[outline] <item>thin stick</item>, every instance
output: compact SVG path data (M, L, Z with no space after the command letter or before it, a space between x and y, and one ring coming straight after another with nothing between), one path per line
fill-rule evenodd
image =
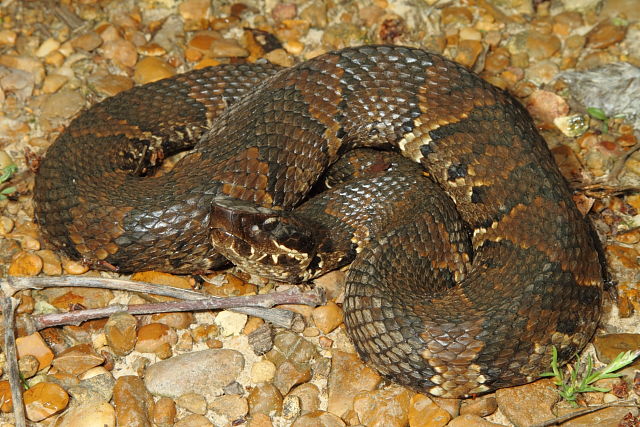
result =
M303 293L297 288L292 288L285 291L259 295L250 295L234 297L185 301L178 301L159 303L130 305L118 304L102 308L72 311L64 313L57 313L32 317L32 327L37 331L48 327L71 324L76 325L88 320L107 317L118 312L127 312L131 314L147 314L165 312L177 312L219 309L250 305L261 307L270 307L281 304L294 304L317 305L324 301L324 295L322 290L318 288ZM295 314L286 310L278 310L278 312L290 313L294 314L281 322L287 321L286 327L291 328L295 320Z
M582 410L577 411L566 414L562 416L558 417L539 423L531 425L530 427L547 427L559 424L564 422L578 417L605 409L611 407L638 407L638 402L631 400L630 401L616 402L612 402L608 404L599 405L599 406L588 407Z
M22 388L21 379L19 374L15 336L15 310L18 305L18 300L11 297L2 298L1 302L3 317L3 322L5 338L5 352L6 362L8 369L14 416L17 427L26 427L26 423L23 399L22 398Z
M6 296L11 296L20 290L49 288L54 287L78 287L101 288L116 290L121 290L166 296L186 300L209 300L220 301L229 299L204 295L196 291L122 279L65 275L67 276L37 277L28 277L10 276L0 280L0 288ZM224 307L233 311L261 318L277 326L291 329L297 317L291 311L258 306L244 307L234 306L236 307ZM322 304L322 301L317 302L312 298L307 302L312 305L317 304ZM250 305L251 298L249 298L245 305Z
M37 277L31 277L9 276L0 280L0 288L3 292L5 296L11 296L20 290L35 289L41 289L55 287L77 287L100 288L116 290L121 290L166 296L180 299L189 300L205 299L210 297L195 291L137 281L110 278L64 275L65 276Z
M70 9L65 6L59 6L52 3L54 2L49 2L49 6L55 15L69 27L73 33L79 31L82 27L86 25L86 22L84 21L74 13Z

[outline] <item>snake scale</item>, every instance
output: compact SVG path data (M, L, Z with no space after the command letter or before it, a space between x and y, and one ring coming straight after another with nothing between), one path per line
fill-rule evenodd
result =
M466 69L438 55L418 49L392 46L361 46L327 53L285 70L266 64L227 65L198 70L132 89L97 104L76 118L50 147L35 179L35 214L47 239L68 255L103 268L115 268L122 272L151 269L181 273L212 270L231 260L246 269L286 280L307 279L356 257L348 271L344 307L346 328L361 358L390 380L440 397L461 397L531 381L548 367L554 345L563 363L589 342L599 320L603 291L603 266L594 234L572 201L570 191L527 112L516 100ZM353 177L341 179L327 192L311 199L326 170L340 158L352 156ZM169 172L150 176L165 157L191 149ZM352 232L346 243L326 242L343 231ZM351 150L364 147L376 150L358 158ZM403 154L403 159L381 153L391 148Z

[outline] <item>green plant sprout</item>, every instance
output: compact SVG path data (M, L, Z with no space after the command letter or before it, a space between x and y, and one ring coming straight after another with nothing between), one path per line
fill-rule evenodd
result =
M0 170L0 184L6 182L13 174L17 170L17 166L15 164L11 164ZM17 190L15 186L10 186L0 190L0 200L3 200L7 198L7 195L14 193Z
M594 107L588 107L586 110L590 116L603 122L602 131L605 133L607 133L609 129L608 123L611 118L617 119L618 118L624 118L627 116L624 114L618 114L611 117L608 117L604 111L600 108Z
M578 406L576 401L579 393L596 392L607 392L611 389L591 385L601 379L622 377L621 373L614 372L630 364L640 355L640 351L630 351L619 353L613 361L603 368L594 371L593 366L593 361L591 355L587 355L586 367L580 370L580 359L576 362L575 366L567 365L569 374L566 378L558 364L558 355L555 345L552 350L552 358L551 365L552 371L543 373L540 377L553 377L555 385L559 387L558 392L560 396L574 407Z

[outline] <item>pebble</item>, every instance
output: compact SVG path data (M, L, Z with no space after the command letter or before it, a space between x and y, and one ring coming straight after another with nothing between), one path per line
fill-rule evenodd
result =
M23 396L26 414L28 420L36 422L41 421L65 409L69 402L69 396L62 387L54 383L48 382L41 382L24 391Z
M537 85L541 86L548 83L552 81L560 71L559 67L555 63L550 60L545 60L541 61L538 61L531 65L526 71L526 75L528 79Z
M152 323L158 323L166 325L174 329L185 329L194 323L194 317L193 313L185 312L175 312L173 313L161 313L153 314L150 318Z
M39 46L34 55L40 58L43 58L59 48L61 43L53 38L48 38Z
M607 364L613 361L620 352L634 351L640 348L640 334L626 333L619 333L617 334L611 334L596 336L593 341L597 357L600 362ZM632 366L640 366L640 361L636 360Z
M262 360L253 364L251 370L251 381L255 383L266 382L270 382L275 376L276 370L276 366L271 361L267 360Z
M223 393L229 395L235 394L236 395L243 395L244 393L244 389L242 385L236 381L233 381L233 382L224 387L223 388Z
M282 20L292 19L296 17L297 13L297 8L295 4L291 3L277 3L271 12L273 19L277 22L284 21Z
M604 0L600 14L603 16L608 16L615 17L619 16L620 12L624 10L625 18L631 21L636 21L640 20L640 9L638 9L636 0Z
M190 331L193 338L196 342L205 342L214 338L219 335L219 329L217 325L213 324L207 324L203 325L199 325L192 329Z
M249 52L244 48L240 46L238 42L234 40L224 39L214 39L211 44L208 53L211 57L215 58L226 57L245 57L249 56Z
M248 317L246 314L229 311L226 310L219 313L215 318L214 323L219 326L222 336L228 336L237 335L241 334L246 324Z
M206 0L185 0L179 4L178 9L182 18L185 22L184 31L190 31L208 28L207 27L211 12L211 2Z
M474 66L484 48L481 42L476 40L460 40L457 49L457 54L454 60L470 68Z
M3 413L7 413L13 410L11 390L9 381L0 381L0 409Z
M16 43L17 35L16 31L4 29L0 31L0 45L8 46L12 46Z
M19 100L23 101L32 95L34 87L34 80L32 75L26 71L4 68L0 72L0 87L6 92L12 92Z
M88 388L100 394L105 401L110 401L112 397L113 389L115 382L113 375L103 366L99 366L89 370L78 376L80 380L80 386Z
M285 361L289 361L295 364L307 364L312 360L318 357L318 351L313 344L304 338L290 331L282 331L277 334L274 339L274 347L266 354L266 358L274 363L276 367Z
M32 355L36 357L39 363L38 370L41 370L49 366L53 360L54 354L45 342L42 337L38 332L32 334L27 336L17 338L16 343L17 353L19 358L28 355Z
M249 335L265 324L264 320L256 317L249 317L242 332L243 335Z
M283 399L282 395L274 385L269 383L261 383L252 388L249 392L248 396L249 414L252 416L259 413L267 415L281 415Z
M202 415L196 414L192 414L181 419L175 423L173 427L207 427L214 426L214 424L210 422L207 418Z
M105 58L110 59L116 64L122 67L127 67L131 68L134 67L138 59L137 51L135 45L130 41L122 39L117 39L113 40L109 40L104 42L100 49Z
M94 31L90 31L75 38L71 40L71 46L76 49L80 49L89 52L94 50L99 47L103 41L101 37Z
M72 275L78 275L86 273L89 269L89 267L83 263L65 258L62 261L62 267L65 273Z
M175 68L166 63L165 61L160 58L153 56L146 57L141 60L135 65L134 80L137 84L144 84L170 77L176 74Z
M217 31L199 31L191 38L187 45L187 49L185 51L186 60L193 61L199 60L203 55L208 54L213 42L222 38L222 37Z
M497 424L486 420L476 415L466 414L457 417L451 420L447 425L447 427L504 427L504 424Z
M138 376L128 375L117 378L113 393L113 400L116 410L116 421L118 426L149 426L154 403L153 397L146 388L142 380Z
M20 301L16 312L18 315L23 314L30 314L34 312L35 306L35 299L29 295L25 294L20 294L18 297Z
M18 364L20 375L24 378L30 378L34 376L37 372L39 367L39 361L35 356L27 354L19 358Z
M0 217L0 235L6 236L9 233L13 230L15 223L11 218L5 216L1 216L3 217ZM7 166L5 165L4 165L0 164L0 169L1 169ZM1 164L1 159L0 162Z
M176 405L189 411L196 414L204 415L207 410L207 402L205 398L200 394L191 392L193 393L187 393L180 396L175 400Z
M465 7L449 6L443 8L441 14L441 20L443 25L449 25L453 24L468 25L473 21L473 16L471 11Z
M159 285L170 286L178 288L191 290L194 285L194 280L191 278L183 276L179 276L168 273L152 271L141 272L135 273L131 276L131 280L146 282Z
M322 2L312 2L299 13L300 18L310 23L310 25L316 28L323 28L327 25L328 21L327 16L327 6Z
M202 392L207 400L211 400L219 394L223 387L235 381L244 367L244 359L241 353L234 350L222 349L209 349L191 353L181 354L154 364L148 367L145 373L145 383L147 387L153 394L175 398L189 392Z
M291 420L297 418L301 411L301 403L299 398L295 396L286 396L283 400L282 417L287 420Z
M290 391L293 386L309 381L311 378L311 369L308 364L300 363L296 363L286 360L278 365L273 383L280 391L284 396Z
M213 400L210 406L210 409L217 413L226 417L230 420L240 419L246 416L249 410L249 405L247 399L239 395L223 395Z
M183 332L185 333L181 334L175 346L175 349L179 351L185 351L183 352L191 351L193 348L193 338L189 332Z
M461 415L467 414L476 415L482 417L490 415L494 413L497 409L497 403L496 399L494 395L488 395L480 397L464 400L461 405L460 410Z
M159 427L169 427L174 424L177 412L175 403L173 399L166 397L160 397L154 406L153 410L152 419L154 423Z
M68 310L72 309L77 303L86 308L101 308L107 306L113 297L113 292L107 289L91 288L48 288L40 292L48 297L48 301L57 308ZM64 262L63 267L64 270Z
M60 259L58 255L53 251L48 249L45 249L35 252L39 256L43 263L42 271L45 275L52 276L57 276L62 274L62 267Z
M51 94L46 98L42 107L42 115L41 120L66 119L76 115L85 106L85 98L79 91L70 89L63 89L55 93Z
M38 85L43 81L45 74L45 70L43 64L35 58L26 56L10 55L0 55L0 65L24 71L29 73L33 76L35 84Z
M105 336L109 346L116 356L124 356L130 353L136 344L136 340L137 336L136 331L137 325L137 321L135 317L128 313L120 312L122 313L116 313L110 316L104 328Z
M167 344L172 345L177 342L177 335L175 331L166 325L158 323L150 323L139 328L135 345L135 350L142 353L155 353Z
M354 24L342 22L342 23L333 24L326 27L322 35L322 44L333 49L337 49L352 45L358 44L358 40L361 40L366 33L366 29Z
M546 123L552 124L556 118L567 115L569 111L569 107L566 101L561 97L552 92L544 90L535 90L527 100L527 109L531 114L534 117Z
M342 417L349 411L353 409L353 404L354 398L359 392L366 391L371 391L375 389L381 381L381 377L374 371L362 363L356 354L348 353L333 349L331 369L328 381L328 411Z
M60 371L74 375L78 375L85 372L90 369L103 363L105 359L100 355L88 344L80 344L64 350L53 359L52 365Z
M291 425L294 427L343 427L347 425L343 421L335 415L328 412L318 410L304 415L296 419L296 421Z
M565 135L569 137L577 137L583 134L588 130L589 126L589 117L584 114L572 114L574 115L562 116L555 118L553 122L558 129Z
M515 425L529 425L543 422L549 419L555 418L552 408L554 404L558 401L558 393L552 379L544 379L526 385L501 389L497 390L495 395L498 406L501 412Z
M587 47L595 49L604 49L616 43L618 43L625 39L626 31L626 27L621 25L616 25L609 21L603 21L603 22L594 27L586 36L587 42Z
M264 55L265 59L274 64L279 65L283 67L290 67L294 65L294 61L292 57L288 54L286 50L282 49L274 49Z
M410 402L413 392L401 386L393 385L385 389L361 392L356 395L353 402L353 407L361 423L370 427L404 427L408 422L408 418ZM448 417L450 417L446 411L440 410ZM439 425L445 425L445 423Z
M408 413L408 422L411 427L437 427L446 425L451 419L451 415L445 410L439 407L432 399L425 395L421 394L416 394L411 397Z
M76 406L72 407L61 416L56 422L56 427L115 427L115 409L108 402L92 401Z
M543 34L537 31L529 30L516 35L507 43L507 47L512 55L520 53L525 53L533 59L538 60L550 58L559 51L561 47L561 43L557 36L550 34Z
M344 292L346 277L346 272L339 270L334 270L317 278L313 281L316 287L321 287L325 292L326 298L329 300L340 301Z
M43 265L42 259L37 255L33 253L23 251L14 258L8 270L8 274L12 276L36 276L42 271Z
M89 78L95 90L100 94L107 96L113 96L120 92L127 90L133 87L133 81L129 77L110 74Z
M312 317L315 325L322 333L327 334L334 330L336 328L342 323L344 318L342 309L333 301L329 301L326 305L315 308L312 313Z
M320 408L320 391L318 387L314 384L310 383L305 383L298 386L289 392L288 396L295 396L299 398L300 402L301 414L304 414L316 411Z

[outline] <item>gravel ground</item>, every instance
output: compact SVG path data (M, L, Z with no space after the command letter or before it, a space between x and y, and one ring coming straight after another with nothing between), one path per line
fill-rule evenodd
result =
M33 221L32 187L39 159L67 123L84 108L128 88L196 68L264 59L286 67L335 48L373 43L389 43L421 47L446 55L470 68L495 85L511 92L529 109L574 191L577 205L597 226L610 268L612 286L601 327L587 352L606 364L620 351L640 349L640 290L640 154L636 153L640 120L640 11L635 0L459 0L247 1L237 3L201 0L62 0L58 2L5 0L0 1L0 169L15 165L12 175L0 183L0 276L51 277L62 275L114 277L60 256L47 245ZM24 394L28 418L34 425L79 426L125 425L378 426L457 426L532 425L573 410L559 399L550 379L464 401L432 399L386 382L358 360L342 326L343 271L337 271L315 281L326 290L329 302L317 308L300 305L285 306L303 319L290 329L273 327L256 317L230 311L144 315L117 314L77 326L50 327L31 334L27 321L40 314L149 301L149 296L105 289L65 288L20 291L17 329L21 373L30 389ZM183 277L154 272L138 273L131 278L221 296L247 295L285 289L233 269L205 276ZM638 364L626 369L624 378L599 382L611 392L580 395L580 405L628 402L640 394ZM565 425L640 425L637 406L612 407L572 420ZM0 423L14 424L3 352L2 363Z

